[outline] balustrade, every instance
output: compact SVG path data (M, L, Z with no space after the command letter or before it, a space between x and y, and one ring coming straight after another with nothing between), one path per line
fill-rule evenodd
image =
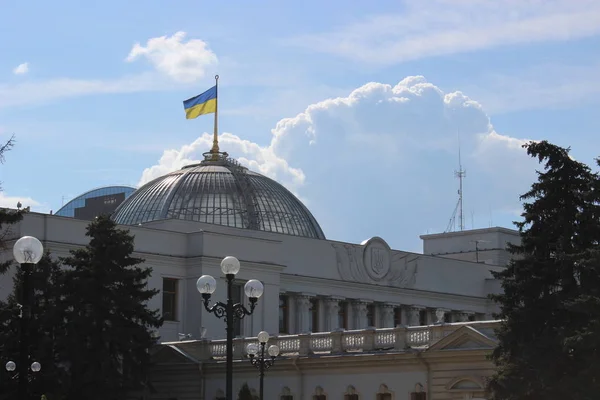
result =
M402 351L408 348L423 348L431 345L447 336L454 331L464 326L471 326L485 334L492 334L499 321L476 321L472 322L441 324L425 326L417 326L389 328L352 330L289 335L272 336L269 342L278 345L280 349L280 356L286 356L351 353L386 351ZM168 344L187 348L193 346L193 353L204 359L225 359L225 339L218 340L207 340L191 341L183 343L175 342ZM246 351L247 344L257 342L255 337L234 339L234 356L239 359L247 356Z

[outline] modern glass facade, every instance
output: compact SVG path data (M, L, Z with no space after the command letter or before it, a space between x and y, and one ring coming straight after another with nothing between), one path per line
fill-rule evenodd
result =
M109 186L91 190L81 195L70 201L57 211L55 215L87 220L91 220L97 216L103 214L112 214L120 204L134 192L136 188L125 186Z
M324 239L325 237L318 223L305 206L290 192L274 180L236 165L234 161L221 161L189 166L156 179L141 187L116 210L113 217L118 224L135 225L162 219L178 219L279 233L312 238Z

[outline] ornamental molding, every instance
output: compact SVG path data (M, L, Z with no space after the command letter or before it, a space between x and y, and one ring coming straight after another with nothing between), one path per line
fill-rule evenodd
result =
M358 245L343 243L331 243L336 253L336 260L338 271L342 280L363 283L374 283L403 288L413 288L417 279L419 255L391 250L388 244L381 237L374 237Z

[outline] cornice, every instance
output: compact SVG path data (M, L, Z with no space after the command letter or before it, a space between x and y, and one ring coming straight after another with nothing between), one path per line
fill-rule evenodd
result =
M483 306L488 305L490 301L486 297L470 296L464 295L430 291L418 289L401 288L391 286L368 283L360 283L349 281L345 281L338 279L326 278L298 275L294 275L282 273L280 278L282 290L289 292L300 291L288 285L297 286L302 283L315 287L321 287L328 290L332 287L343 289L351 293L354 289L361 290L362 295L365 295L364 289L370 290L377 293L386 292L387 294L394 295L402 294L408 296L417 296L433 300L442 301L452 300L472 303L475 301Z

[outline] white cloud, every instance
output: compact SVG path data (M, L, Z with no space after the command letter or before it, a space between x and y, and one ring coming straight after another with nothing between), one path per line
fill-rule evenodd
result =
M173 83L165 80L155 74L149 73L144 73L139 75L127 76L113 80L91 79L87 80L81 79L60 78L42 81L30 81L17 84L0 84L0 108L43 103L59 99L77 97L96 94L132 93L135 92L170 89L174 87Z
M20 64L12 70L15 75L22 75L26 74L29 70L29 66L28 62L26 62L21 64Z
M457 181L452 176L457 164L458 142L456 133L460 132L464 165L468 171L465 187L465 214L473 213L478 219L487 221L490 209L512 214L519 206L518 196L525 191L534 178L535 162L526 156L521 146L524 141L499 134L495 131L481 105L460 92L446 93L420 76L406 77L395 86L372 82L352 91L348 96L328 99L311 105L295 117L280 120L272 131L272 141L264 147L231 134L222 134L220 140L221 148L251 168L275 179L308 200L311 209L330 238L360 241L369 235L382 235L397 247L414 249L418 244L418 235L427 227L445 228L456 202ZM200 159L202 153L211 147L212 135L205 134L191 144L164 152L158 164L144 171L140 184Z
M20 201L23 208L28 207L28 206L33 208L39 206L41 204L30 197L24 196L8 196L1 192L0 193L0 208L11 208L15 209Z
M285 40L286 43L368 63L383 64L393 64L428 57L480 50L500 46L552 41L562 41L593 36L600 33L600 3L596 0L506 0L500 1L478 0L433 0L429 1L404 1L403 13L370 16L358 23L320 34L297 37Z
M128 63L134 61L141 57L145 57L157 70L165 74L178 81L185 82L192 82L205 76L207 68L211 67L217 63L217 57L215 53L209 49L207 43L198 39L191 39L185 42L185 32L180 31L169 37L165 36L152 38L147 41L146 46L136 43L131 50L126 60Z

